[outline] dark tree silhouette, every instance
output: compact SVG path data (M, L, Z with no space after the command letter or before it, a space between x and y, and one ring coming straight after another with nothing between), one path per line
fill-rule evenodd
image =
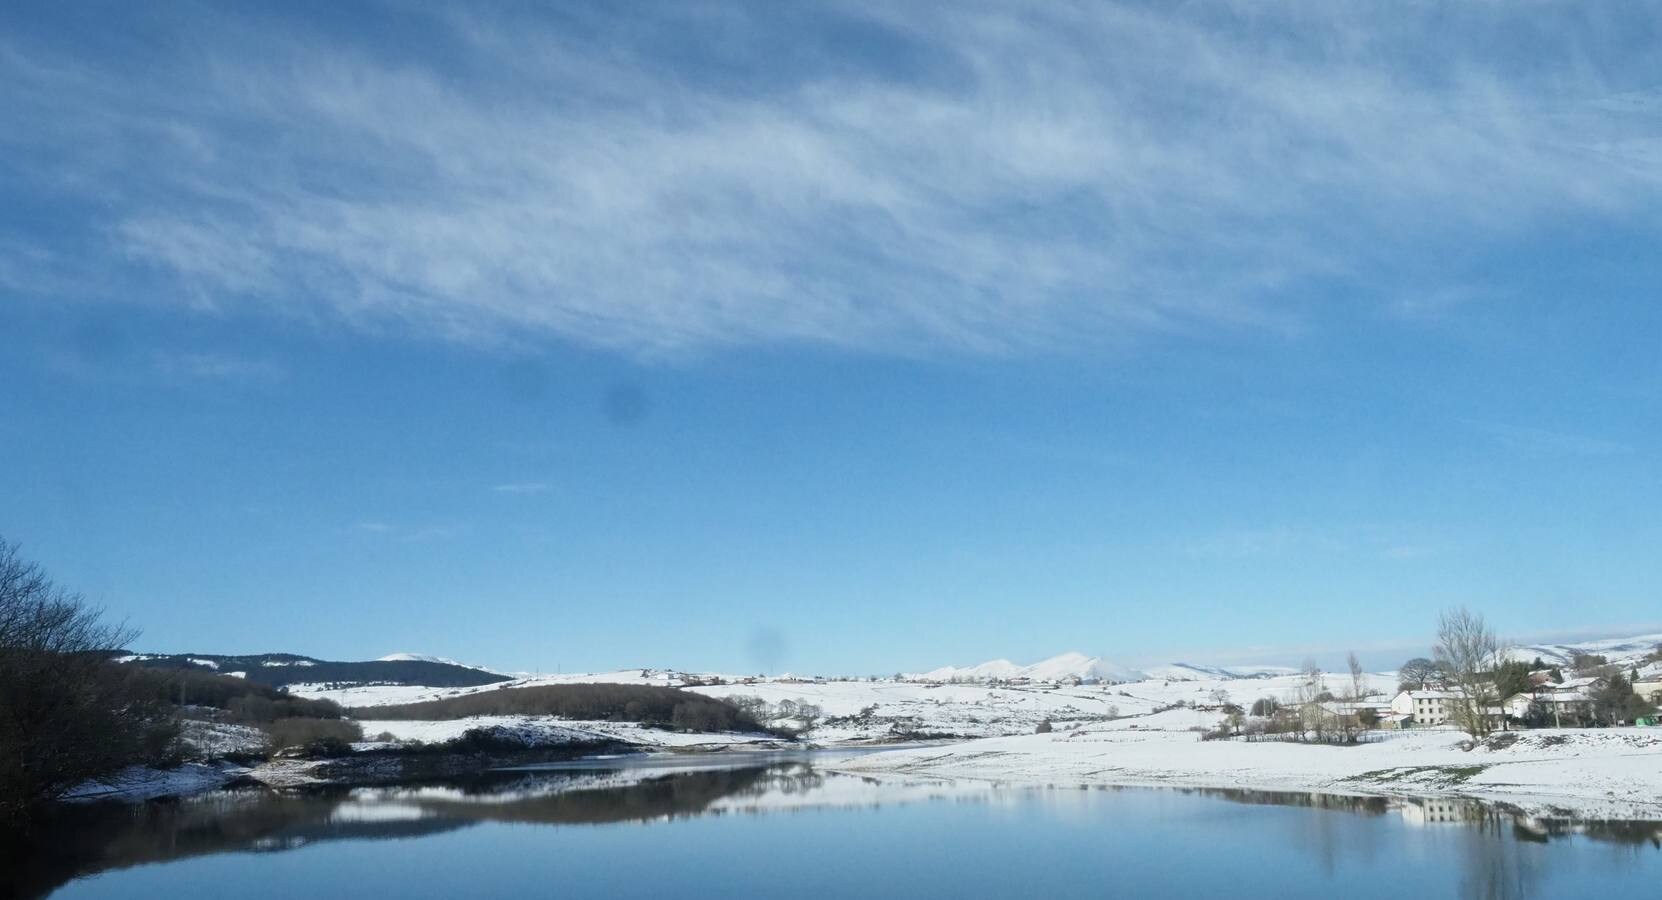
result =
M82 596L55 585L39 565L22 559L15 546L0 539L0 821L15 825L43 804L58 797L76 785L164 755L176 734L166 703L135 687L132 677L108 658L137 636L132 630L103 622L101 611L89 606Z

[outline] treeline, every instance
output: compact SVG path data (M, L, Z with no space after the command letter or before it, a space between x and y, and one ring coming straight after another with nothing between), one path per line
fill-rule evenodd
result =
M249 682L244 679L195 670L144 668L121 665L124 676L131 684L133 694L158 702L186 706L207 707L223 711L231 721L249 724L261 724L287 718L336 719L343 717L343 709L333 701L290 696L265 685Z
M148 656L125 663L130 666L207 673L241 671L245 681L276 687L297 683L369 683L414 684L437 687L462 687L481 686L511 680L506 676L462 666L424 660L383 660L348 662L323 661L291 654L265 654L238 656L186 653L161 656ZM218 669L204 665L204 661L214 664Z
M12 545L0 539L0 830L19 824L42 805L87 780L112 774L134 764L164 762L173 751L178 730L170 705L135 683L131 673L109 662L106 653L131 641L132 631L103 623L97 610L88 607L80 596L56 586L38 565L23 560Z
M501 689L418 703L352 709L353 716L364 719L423 720L448 720L487 715L546 715L566 718L638 723L652 726L700 731L766 731L756 719L728 701L667 687L613 684L570 684Z
M290 697L270 687L203 670L155 668L117 663L111 660L137 636L132 630L103 622L100 611L88 605L81 595L56 585L37 564L22 559L15 546L0 539L0 832L25 825L41 807L87 781L107 777L135 765L169 766L180 761L185 753L178 716L180 707L216 709L211 719L258 726L270 736L273 749L324 742L336 750L357 737L356 724L341 720L342 708L330 701Z

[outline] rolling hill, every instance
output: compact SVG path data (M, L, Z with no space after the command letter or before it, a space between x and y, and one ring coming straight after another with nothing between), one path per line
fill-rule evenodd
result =
M328 661L293 654L279 653L236 655L182 653L178 654L136 654L116 657L117 662L154 668L174 668L210 671L244 678L251 682L278 688L291 684L392 685L414 685L434 687L473 687L510 681L508 676L434 657L424 657L413 654L397 654L370 661Z

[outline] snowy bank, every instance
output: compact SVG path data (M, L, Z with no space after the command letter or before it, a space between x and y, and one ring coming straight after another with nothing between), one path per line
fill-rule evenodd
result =
M1037 786L1117 785L1252 789L1362 795L1466 798L1506 803L1532 813L1620 819L1662 819L1662 729L1550 730L1511 733L1468 750L1464 736L1447 730L1393 734L1376 743L1345 747L1266 742L1200 741L1194 732L1121 728L1086 726L1072 731L977 740L949 746L879 752L830 763L827 767L851 773L897 773Z
M246 775L250 769L231 763L187 763L168 770L136 765L107 778L87 782L73 789L61 799L74 802L113 800L132 802L199 793L219 788Z

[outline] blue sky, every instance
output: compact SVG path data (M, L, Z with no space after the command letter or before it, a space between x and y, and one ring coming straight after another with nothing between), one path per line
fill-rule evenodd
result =
M145 650L294 651L335 659L417 650L521 670L649 665L874 673L1084 650L1124 661L1282 661L1355 649L1381 669L1425 644L1438 609L1465 602L1514 637L1629 630L1662 621L1662 476L1655 450L1662 419L1662 67L1654 9L1541 4L1522 17L1502 6L1131 4L1012 10L993 5L566 4L556 11L511 6L128 4L10 4L0 16L0 396L0 534L143 632Z

